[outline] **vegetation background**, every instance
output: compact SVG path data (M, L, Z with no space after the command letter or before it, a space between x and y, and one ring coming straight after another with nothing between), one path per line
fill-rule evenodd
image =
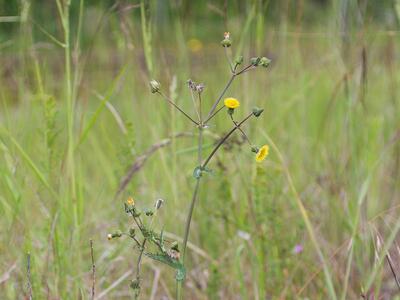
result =
M230 76L220 41L225 30L231 33L233 54L243 54L245 58L265 55L273 60L270 68L247 73L235 81L228 93L243 102L237 115L243 116L254 106L266 108L263 117L246 125L246 129L257 144L264 144L271 138L276 146L265 163L258 165L238 134L233 138L210 166L215 172L204 180L191 231L185 299L392 299L400 299L393 272L400 275L400 249L396 241L400 227L400 113L399 50L400 1L309 0L209 1L71 0L69 23L60 18L55 0L0 0L0 299L89 299L92 282L91 238L96 266L96 299L131 299L129 280L133 277L135 257L130 241L106 241L107 232L129 228L129 218L124 214L123 203L130 194L141 208L151 207L159 196L166 200L156 226L165 230L170 239L180 239L193 185L192 171L196 163L193 137L169 137L187 130L186 120L179 118L171 108L149 92L148 81L153 78L159 80L167 93L187 110L192 106L186 82L189 78L205 84L204 100L210 107ZM174 296L174 272L146 259L144 263L143 299L166 299ZM116 195L122 179L143 154L160 141L167 143L151 155L122 192ZM324 260L315 251L295 200L301 199L307 210ZM230 123L220 115L210 129L229 130ZM334 293L326 283L326 276L333 278ZM210 148L215 141L210 136L205 145Z

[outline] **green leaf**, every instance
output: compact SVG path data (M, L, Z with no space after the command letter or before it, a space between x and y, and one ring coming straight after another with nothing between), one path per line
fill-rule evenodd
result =
M176 269L176 280L179 281L183 281L185 277L186 271L185 267L184 266L181 262L177 260L172 258L165 253L159 253L155 254L151 253L145 253L146 256L152 259L165 264L175 269Z

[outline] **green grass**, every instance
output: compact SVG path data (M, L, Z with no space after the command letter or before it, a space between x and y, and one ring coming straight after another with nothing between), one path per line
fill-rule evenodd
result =
M209 165L214 171L202 179L198 204L194 212L187 256L188 274L185 296L189 299L334 299L357 299L361 293L373 290L375 294L395 299L400 295L385 259L388 250L396 262L400 256L397 248L400 175L400 118L398 56L399 39L397 32L389 34L379 22L366 25L363 36L355 28L345 56L336 18L335 6L312 24L270 22L264 12L247 5L247 15L234 14L228 21L233 41L233 54L242 46L244 58L265 54L274 61L270 69L258 69L236 78L227 94L240 99L242 104L235 114L242 118L255 106L266 108L263 116L246 124L246 129L255 144L274 144L265 163L256 165L252 154L244 144L234 143L224 148ZM187 121L149 91L148 82L153 76L178 104L195 116L186 82L187 78L206 83L203 100L209 108L231 76L219 43L224 29L222 20L205 17L198 22L181 19L183 13L173 6L167 8L173 18L163 27L158 23L154 6L145 9L143 0L139 6L125 13L82 5L82 30L79 44L75 47L79 16L73 14L70 34L47 20L33 20L47 30L47 35L30 21L14 24L15 31L0 41L0 103L0 299L23 299L27 292L27 253L31 254L31 277L34 299L90 299L91 263L89 239L93 239L96 264L96 295L104 295L103 299L130 299L129 280L134 277L136 255L128 239L107 241L107 233L133 225L123 209L123 202L132 195L140 208L150 207L159 196L166 201L154 225L176 239L182 239L186 215L195 181L191 174L197 163L196 137L174 138L170 145L157 151L134 176L124 192L115 198L120 181L131 164L152 145L178 132L190 131ZM175 294L174 271L145 258L143 269L143 299ZM209 131L227 132L231 125L222 113L212 122ZM202 48L194 53L186 43L191 37L202 41ZM366 83L362 81L362 45L367 53ZM205 131L204 154L208 154L214 139ZM69 51L48 37L50 33L63 45L71 34ZM297 243L303 245L305 251L296 255L292 250ZM59 19L55 8L47 12L49 18ZM385 244L377 247L377 235ZM239 141L237 133L230 141ZM76 62L76 48L81 54ZM96 34L97 20L101 23Z

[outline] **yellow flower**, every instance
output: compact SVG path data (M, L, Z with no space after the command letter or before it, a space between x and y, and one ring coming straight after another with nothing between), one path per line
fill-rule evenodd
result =
M133 198L131 197L129 197L126 202L127 205L134 206L135 203Z
M261 162L268 156L269 152L269 146L267 145L265 145L261 147L256 154L256 158L255 158L257 162Z
M240 102L235 98L225 98L224 100L224 104L227 108L234 109L240 106Z

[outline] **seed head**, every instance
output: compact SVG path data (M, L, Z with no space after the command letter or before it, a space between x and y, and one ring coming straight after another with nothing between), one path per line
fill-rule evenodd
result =
M164 200L160 198L161 199L157 199L155 203L155 208L156 210L160 209L163 204Z
M159 92L161 86L159 82L155 80L151 80L149 84L150 86L151 91L152 93L156 93Z

